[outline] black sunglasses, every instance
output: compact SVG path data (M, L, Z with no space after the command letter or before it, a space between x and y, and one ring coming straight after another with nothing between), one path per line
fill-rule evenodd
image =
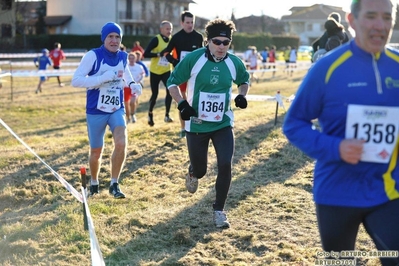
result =
M212 43L218 46L220 46L222 43L224 46L228 46L230 44L231 40L226 40L222 41L218 39L211 39Z

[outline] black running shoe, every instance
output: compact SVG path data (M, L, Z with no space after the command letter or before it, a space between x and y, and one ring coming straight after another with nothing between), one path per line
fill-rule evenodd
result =
M148 115L148 125L152 126L150 127L154 126L153 115L154 114L150 113Z
M115 198L119 199L120 198L125 198L125 194L120 191L119 185L118 183L114 183L110 186L109 191L109 193L113 195L114 197Z
M98 194L99 192L99 185L90 185L90 194L88 195L93 196L94 194Z
M164 122L169 123L170 123L174 121L173 119L168 116L170 115L166 115L164 119Z

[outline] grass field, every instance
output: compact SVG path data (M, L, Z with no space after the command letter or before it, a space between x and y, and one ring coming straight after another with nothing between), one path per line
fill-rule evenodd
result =
M199 189L194 195L185 191L184 178L189 163L185 140L179 138L178 112L173 103L171 116L176 120L172 123L163 123L165 91L162 85L154 114L155 126L149 127L146 120L150 90L147 78L137 117L137 123L128 125L128 154L121 178L121 188L127 195L126 199L116 200L107 193L110 179L108 168L113 136L107 134L100 180L100 194L89 199L89 205L99 243L106 265L183 265L187 266L198 265L315 265L316 255L321 249L312 197L313 161L288 143L281 130L285 110L280 107L276 117L276 103L272 101L251 101L245 110L235 109L236 123L235 127L236 147L233 168L233 180L226 208L232 228L223 230L215 228L212 222L212 205L215 195L214 184L216 173L215 151L210 147L208 173L200 182ZM82 206L62 185L45 166L4 128L0 125L0 265L91 265L89 231L84 230ZM38 78L19 78L13 80L13 98L11 102L9 78L5 78L0 91L0 118L49 165L80 192L80 166L87 167L88 147L85 118L85 89L69 87L70 77L64 77L65 87L59 88L54 77L45 83L41 94L35 94ZM280 70L273 80L267 72L251 88L250 94L274 96L278 90L285 97L293 95L306 71L297 71L291 78ZM358 237L356 250L371 251L376 249L362 227ZM360 258L357 265L379 265L377 258ZM284 101L285 108L289 108L289 102Z

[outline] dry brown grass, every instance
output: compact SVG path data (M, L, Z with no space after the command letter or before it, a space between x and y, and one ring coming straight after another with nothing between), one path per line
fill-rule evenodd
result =
M108 194L109 176L108 167L112 142L111 135L107 133L103 165L100 177L101 194L89 200L90 210L106 265L314 265L317 251L321 251L312 199L312 184L313 162L288 143L280 130L285 111L280 107L275 126L275 102L250 102L246 110L235 109L236 121L236 150L234 159L233 180L226 208L232 228L225 230L216 229L212 223L212 203L214 199L215 163L215 153L210 146L208 174L200 182L199 190L193 196L184 189L184 178L188 165L188 158L185 140L178 137L179 122L167 124L163 122L164 109L163 105L164 87L161 88L155 112L155 127L148 127L146 117L150 92L147 81L139 108L137 124L128 124L129 140L128 155L121 179L122 190L129 196L123 200L115 200ZM0 126L0 265L91 265L89 233L83 229L82 206L56 179L43 164L15 139L10 133ZM68 86L59 89L54 78L46 83L42 94L35 95L37 79L19 79L14 80L14 98L10 100L9 83L5 82L0 90L0 117L50 166L80 191L79 166L87 166L88 148L84 110L85 104L85 90ZM295 92L305 71L300 71L290 79L280 71L276 79L270 79L270 72L261 78L261 82L251 87L251 94L273 95L280 89L282 96L289 96ZM357 250L375 250L374 246L362 228L359 236ZM365 258L359 261L359 265L379 265L377 259ZM178 113L175 109L172 113L177 122Z

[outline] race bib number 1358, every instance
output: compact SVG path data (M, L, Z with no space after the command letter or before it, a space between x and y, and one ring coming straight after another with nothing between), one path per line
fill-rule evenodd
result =
M348 107L345 137L349 139L363 139L365 142L361 161L379 163L388 163L396 143L399 130L399 107L374 106L358 105L349 105Z

